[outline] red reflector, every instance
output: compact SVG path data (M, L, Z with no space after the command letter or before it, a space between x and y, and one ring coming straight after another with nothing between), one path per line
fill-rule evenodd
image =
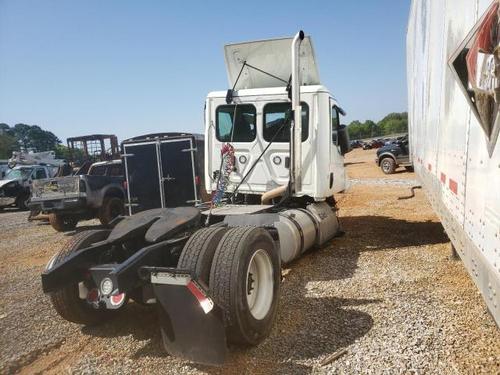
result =
M123 181L123 187L126 191L128 188L128 182L127 181Z
M431 171L432 171L432 165L430 164L428 164L428 170Z
M205 313L207 314L212 310L214 306L212 300L206 296L204 292L192 281L190 281L187 285L187 287L194 296L197 299Z
M195 183L196 185L200 185L201 184L201 180L200 176L195 176Z
M124 302L125 297L125 293L121 293L121 294L111 296L110 300L112 305L117 306Z
M441 181L443 184L446 183L446 174L442 173L441 174Z
M451 179L449 181L449 187L451 191L455 194L459 193L458 192L458 186L457 182Z

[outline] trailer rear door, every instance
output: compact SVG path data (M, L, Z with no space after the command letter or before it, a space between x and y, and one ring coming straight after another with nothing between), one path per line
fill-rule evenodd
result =
M180 140L162 141L160 145L162 176L162 185L164 197L164 207L176 207L189 205L193 205L197 199L197 195L195 182L194 155L194 147L191 139L184 139Z
M123 145L126 175L128 190L129 211L130 215L146 210L157 208L188 206L193 205L198 200L196 188L194 155L195 149L192 138L135 143Z
M149 143L129 144L124 144L126 178L128 187L129 213L131 215L138 212L150 209L162 207L160 184L158 151L156 142Z

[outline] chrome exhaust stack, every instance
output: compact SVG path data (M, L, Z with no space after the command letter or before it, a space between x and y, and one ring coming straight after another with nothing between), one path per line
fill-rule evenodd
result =
M291 145L291 166L290 181L293 195L299 193L302 189L302 134L300 90L301 81L300 76L300 45L304 38L304 33L301 29L295 36L292 42L291 51L291 63L292 71L291 82L292 98L293 124L291 128L291 135L290 139Z

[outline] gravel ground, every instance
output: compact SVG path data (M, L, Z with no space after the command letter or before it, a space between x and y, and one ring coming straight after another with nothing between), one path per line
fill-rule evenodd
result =
M335 239L328 247L311 253L289 266L283 283L278 318L270 337L257 347L249 349L231 348L227 364L220 368L199 366L170 357L163 352L153 310L132 303L116 320L96 328L82 327L65 322L56 315L40 288L40 273L51 256L72 234L55 233L49 225L26 222L27 214L12 210L0 213L0 297L0 373L73 373L77 374L154 373L177 374L220 373L224 374L249 373L258 374L391 373L500 373L500 332L488 314L482 300L460 261L449 260L450 248L448 240L421 190L416 190L414 199L397 199L409 195L409 186L416 184L414 174L408 172L386 177L373 165L374 151L355 150L348 158L348 173L355 181L346 193L337 196L345 236ZM328 365L320 365L330 354L346 349L345 354ZM98 224L92 221L80 224L78 230Z

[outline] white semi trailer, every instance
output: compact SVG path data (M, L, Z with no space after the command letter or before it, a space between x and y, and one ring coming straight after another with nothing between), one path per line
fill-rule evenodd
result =
M416 173L420 178L431 202L452 242L453 246L482 294L488 308L496 323L500 324L500 146L499 138L500 124L499 114L500 92L500 33L499 0L413 0L411 7L407 38L407 63L411 152Z

